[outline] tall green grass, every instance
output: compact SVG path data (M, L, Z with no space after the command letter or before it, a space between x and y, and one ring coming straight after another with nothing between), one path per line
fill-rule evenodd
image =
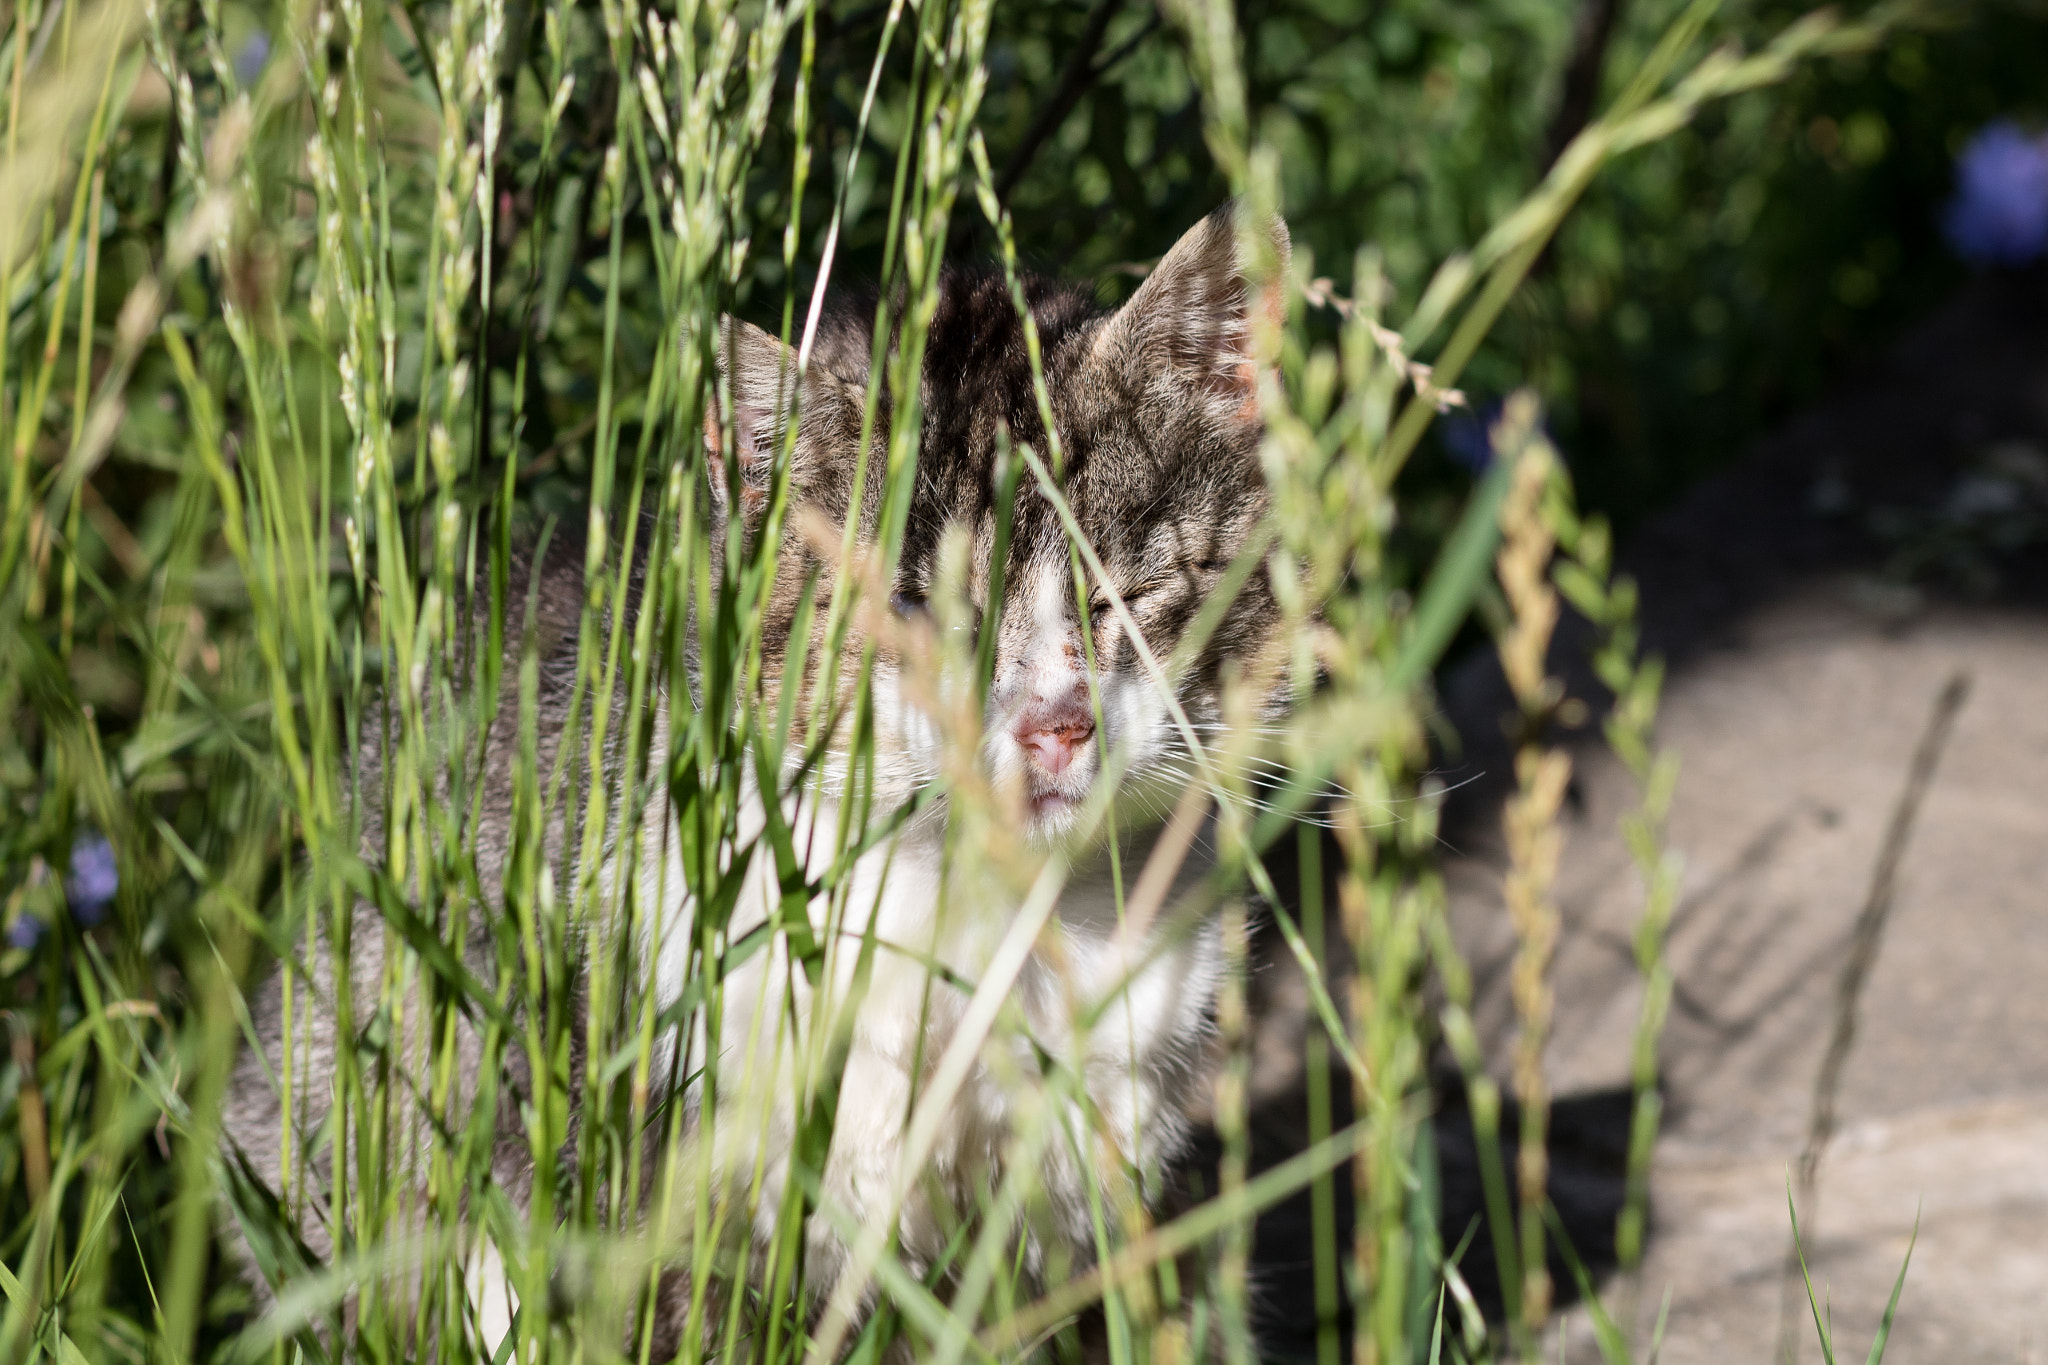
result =
M1219 1180L1206 1202L1155 1220L1109 1145L1069 1121L1087 1106L1070 1067L1010 1075L1018 1112L996 1179L929 1274L903 1265L886 1216L856 1224L818 1193L850 1023L874 954L844 869L805 887L783 828L741 837L747 781L812 770L847 795L839 851L885 839L866 677L838 647L889 627L871 611L909 509L924 331L954 215L984 213L1011 270L1018 257L975 126L991 4L891 0L857 101L813 86L821 14L808 3L236 4L30 1L8 17L0 247L9 303L0 361L8 488L0 539L0 890L9 937L0 972L10 1051L0 1073L0 1359L156 1360L483 1357L466 1278L488 1241L523 1306L498 1361L630 1354L663 1268L690 1270L689 1359L1066 1358L1086 1316L1115 1362L1253 1358L1250 1230L1259 1210L1348 1166L1359 1210L1350 1246L1319 1218L1317 1285L1349 1303L1358 1362L1533 1356L1550 1318L1542 1060L1565 753L1546 659L1561 595L1597 624L1611 744L1643 787L1626 833L1647 885L1624 1264L1640 1257L1675 863L1661 836L1676 773L1651 736L1660 674L1635 648L1632 598L1524 396L1493 433L1497 459L1426 577L1404 582L1386 559L1405 461L1579 194L1608 160L1680 130L1700 108L1929 17L1919 2L1805 18L1756 54L1700 48L1715 5L1695 2L1529 198L1411 300L1390 299L1369 244L1349 262L1348 298L1297 260L1285 323L1260 335L1273 511L1227 581L1269 554L1290 650L1266 661L1303 699L1289 724L1205 736L1185 809L1217 811L1218 867L1191 902L1129 911L1222 919L1237 972L1220 1003ZM842 571L810 597L845 683L764 705L761 620L780 545L807 530L779 463L759 535L714 535L713 492L733 475L705 452L717 318L770 258L782 338L800 348L849 212L884 220L881 335L906 324L870 383L899 416L862 466L884 509L879 545L840 544ZM1425 723L1432 672L1490 582L1511 608L1499 649L1522 715L1505 903L1521 943L1513 989L1523 1037L1511 1077L1487 1074L1467 1014L1470 980L1446 927ZM969 1001L910 1112L894 1201L913 1191L945 1102L977 1066L1001 1069L1024 1028L1007 988L1053 912L1065 865L1015 844L973 762L989 655L963 630L899 642L949 745L947 915L1000 917L1005 936ZM223 1150L218 1116L254 973L277 962L292 1011L335 1010L348 1046L334 1080L333 1264L303 1265L289 1233L312 1199L306 1162L273 1205ZM779 1204L756 1181L729 1188L658 1081L656 1037L716 1028L723 975L758 954L814 981L853 980L772 1035L799 1123ZM1246 936L1252 913L1271 914L1311 986L1313 1039L1350 1074L1357 1120L1268 1171L1249 1167ZM1475 1324L1427 1185L1427 1058L1443 1044L1465 1070L1509 1315L1493 1333ZM554 766L537 762L534 659L510 570L514 548L562 533L578 518L587 584L575 650L578 703ZM1275 151L1255 138L1228 4L1167 5L1200 81L1210 151L1256 212L1282 212ZM490 1180L495 1107L451 1102L458 1018L479 1030L486 1082L517 1056L533 1080L523 1131L539 1174L523 1215ZM695 903L691 991L667 1018L639 988L660 878L633 832L668 820ZM1056 1143L1098 1177L1094 1257L1034 1281L1014 1255ZM388 973L370 1017L309 990L305 950L316 923L342 942L363 898L385 907ZM515 837L496 900L477 864L480 749L497 707L516 707ZM1279 904L1263 857L1314 808L1335 828L1334 911ZM789 890L826 908L729 935L719 915L747 859L779 861ZM390 1110L403 1031L423 1037L435 1138L415 1145ZM112 845L120 888L99 924L66 899L67 866L95 831ZM224 1265L229 1208L280 1292L266 1312ZM838 1284L806 1284L800 1250L812 1225L836 1228L854 1253ZM703 1112L731 1131L762 1123L763 1094L706 1080ZM1006 476L1057 497L1058 445L1009 452ZM1499 1159L1503 1082L1521 1103L1517 1180ZM478 916L494 928L487 972L459 956ZM760 1219L776 1233L750 1261L738 1231ZM368 732L384 734L374 781L358 762ZM1639 1353L1602 1315L1607 1359ZM635 615L625 565L649 566ZM1112 782L1091 817L1118 820Z

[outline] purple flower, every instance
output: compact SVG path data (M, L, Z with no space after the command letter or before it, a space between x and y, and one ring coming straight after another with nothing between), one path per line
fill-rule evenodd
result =
M31 950L38 944L42 936L44 927L40 919L34 914L22 913L8 929L6 940L8 946L23 950Z
M119 877L115 854L107 840L96 831L79 835L74 841L70 856L70 872L66 887L67 896L74 918L81 926L89 928L101 922L118 889Z
M1976 265L2022 265L2048 254L2048 137L2030 137L2008 120L1987 125L1969 142L1958 161L1956 193L1943 210L1943 229L1957 255Z

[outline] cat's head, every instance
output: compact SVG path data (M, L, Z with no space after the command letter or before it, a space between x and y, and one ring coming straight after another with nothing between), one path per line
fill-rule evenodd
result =
M1072 828L1109 755L1122 752L1133 802L1158 810L1192 771L1183 722L1207 743L1221 718L1225 681L1234 672L1266 678L1256 707L1273 710L1276 669L1251 667L1274 653L1278 613L1261 563L1169 693L1159 675L1266 509L1257 371L1250 357L1254 310L1283 308L1281 291L1254 282L1287 261L1288 235L1277 219L1250 241L1264 261L1248 259L1235 207L1225 207L1188 231L1119 310L1105 314L1083 293L1039 280L1026 283L1063 456L1058 487L1108 580L1077 555L1060 513L1026 468L1014 500L982 744L987 773L1018 802L1030 834L1053 838ZM1052 471L1021 320L1002 275L948 274L927 339L916 483L889 592L892 611L915 618L934 606L947 542L964 543L966 591L977 619L987 620L997 526L999 432L1031 448ZM859 314L842 314L824 330L804 383L791 476L793 499L841 528L849 515L867 391L871 328ZM778 377L791 373L790 358L773 338L743 323L728 323L723 342L745 517L759 509L780 435ZM872 678L882 794L900 798L942 771L939 727L915 705L902 651L882 640ZM785 647L801 585L826 559L789 537L768 626L772 674ZM892 418L884 396L874 414L859 539L871 543L878 530L880 476ZM1149 649L1141 651L1112 602L1112 586ZM842 660L843 687L852 684L862 640Z

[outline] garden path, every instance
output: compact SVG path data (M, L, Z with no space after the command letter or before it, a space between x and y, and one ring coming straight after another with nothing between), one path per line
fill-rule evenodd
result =
M1678 993L1661 1049L1669 1107L1653 1170L1651 1242L1635 1305L1646 1323L1671 1292L1665 1363L1774 1360L1784 1313L1796 1312L1800 1359L1819 1359L1802 1291L1786 1309L1787 1183L1813 1133L1817 1081L1838 1015L1838 985L1885 844L1898 843L1898 869L1840 1074L1836 1124L1801 1210L1815 1286L1830 1294L1843 1352L1862 1359L1919 1215L1919 1235L1887 1361L2048 1360L2048 610L2048 279L2038 274L1981 279L1876 365L1637 536L1628 567L1642 581L1646 637L1673 662L1659 734L1683 765L1669 832L1687 867L1668 946ZM1640 991L1628 944L1643 897L1614 823L1634 797L1624 772L1593 743L1580 742L1558 893L1563 916L1549 1072L1559 1096L1599 1095L1624 1085ZM1514 944L1499 903L1498 786L1465 799L1447 828L1454 924L1479 976L1478 1019L1498 1059L1513 1036L1504 967ZM1904 838L1891 827L1943 690L1960 675L1969 686ZM1487 736L1504 708L1497 672L1481 659L1450 681L1444 704L1464 735ZM1507 772L1499 747L1479 743L1460 760L1472 772ZM1569 1358L1597 1359L1578 1309Z

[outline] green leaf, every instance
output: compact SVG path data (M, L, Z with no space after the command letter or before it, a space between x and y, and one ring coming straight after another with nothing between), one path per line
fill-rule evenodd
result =
M1893 1323L1917 1238L1921 1212L1916 1208L1916 1217L1908 1247L1889 1300L1865 1365L1880 1365Z
M1415 685L1433 669L1466 617L1482 585L1487 579L1499 533L1499 510L1509 485L1509 465L1497 461L1476 487L1460 521L1441 550L1420 593L1407 637L1394 665L1389 683L1399 691Z
M1631 1365L1632 1357L1627 1341L1606 1310L1553 1205L1547 1199L1543 1206L1543 1217L1550 1226L1557 1246L1567 1263L1593 1324L1597 1346L1608 1365Z
M1790 1175L1788 1170L1786 1185L1788 1208L1791 1220L1794 1250L1800 1267L1805 1288L1826 1365L1835 1365L1831 1333L1814 1290L1804 1254L1795 1206L1793 1201Z

